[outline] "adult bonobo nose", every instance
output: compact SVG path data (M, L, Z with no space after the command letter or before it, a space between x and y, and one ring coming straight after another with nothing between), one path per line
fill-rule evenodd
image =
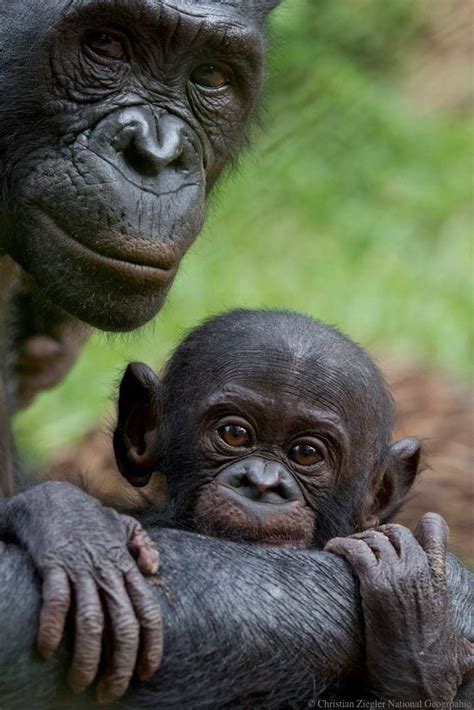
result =
M204 161L201 143L182 119L163 110L140 106L123 109L111 114L99 123L89 138L88 147L120 172L126 179L159 195L180 188L183 180L187 182L198 176L202 179Z
M303 495L296 481L289 471L281 463L274 461L269 461L259 458L254 458L226 468L218 477L218 483L244 498L249 499L258 503L274 505L283 505L291 502L303 500Z
M167 166L172 166L177 169L186 168L185 161L181 161L183 154L185 139L184 126L182 121L176 117L165 113L160 117L148 111L132 108L120 113L116 120L117 133L112 140L112 146L117 152L122 154L131 170L141 175L151 177L158 175L160 171Z

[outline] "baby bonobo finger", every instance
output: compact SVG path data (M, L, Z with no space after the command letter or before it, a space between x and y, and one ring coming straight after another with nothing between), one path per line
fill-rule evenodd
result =
M351 537L346 538L334 538L327 543L324 549L327 551L342 557L348 562L356 573L363 574L377 566L377 559L374 553L368 545L362 540Z
M427 556L432 574L440 580L444 580L446 575L446 558L449 530L446 521L439 515L435 513L426 513L418 522L414 532L414 535L425 552Z
M113 638L112 651L112 657L108 659L107 672L100 682L97 691L97 701L101 704L110 704L120 699L127 689L136 666L140 635L140 627L121 575L111 572L106 576L108 577L107 586L102 588L106 598L106 604L111 626L111 633Z
M126 575L126 585L141 627L141 643L137 667L137 672L140 679L144 681L149 679L155 674L159 667L163 656L163 628L161 610L155 599L153 591L137 569L133 568Z
M129 516L121 515L121 520L126 529L128 540L128 546L130 551L136 560L138 566L142 573L148 575L152 575L157 573L159 566L159 553L155 544L138 521Z
M46 659L57 649L62 639L66 618L71 604L71 591L67 575L61 567L55 567L43 572L42 599L42 606L40 614L38 638L38 648L41 655Z
M87 574L78 579L75 585L76 615L76 630L73 661L68 678L70 686L74 693L81 693L92 684L97 674L101 655L102 639L104 628L104 616L96 583L92 577Z

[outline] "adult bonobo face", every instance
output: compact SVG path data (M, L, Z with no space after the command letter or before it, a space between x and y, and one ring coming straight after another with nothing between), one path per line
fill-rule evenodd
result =
M336 330L311 319L287 312L238 311L213 319L192 333L179 347L168 365L162 384L145 365L130 365L121 386L118 427L114 438L117 460L122 473L135 485L145 484L154 470L165 472L175 521L208 534L288 546L322 546L333 536L347 535L387 520L400 506L418 470L420 444L413 438L390 444L393 421L393 404L378 370L366 353Z
M10 254L54 302L73 315L97 327L110 330L129 330L146 322L158 311L175 276L180 260L202 227L205 198L234 151L244 142L261 86L265 17L279 0L224 2L213 0L3 0L0 9L0 88L3 102L0 111L0 162L2 166L2 196L0 204L0 250Z

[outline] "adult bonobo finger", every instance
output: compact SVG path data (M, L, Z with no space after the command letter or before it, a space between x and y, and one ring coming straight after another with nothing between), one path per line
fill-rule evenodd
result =
M81 576L75 585L76 613L76 625L73 661L68 678L72 691L79 694L92 684L97 674L100 660L104 627L104 615L96 583L92 577L88 575Z
M135 558L138 566L143 574L151 575L157 573L159 566L159 553L155 544L138 521L129 516L121 515L120 518L126 529L129 549Z
M434 576L440 580L444 580L446 575L446 558L449 530L447 523L441 516L435 513L426 513L418 522L414 531L414 535L424 550L428 558L431 571Z
M55 358L62 353L62 347L60 342L54 338L43 335L39 335L30 338L24 345L23 350L19 355L18 363L18 367L28 370L35 370L45 361Z
M161 610L155 599L152 589L137 569L133 568L126 575L126 585L141 627L141 645L137 667L138 674L141 680L149 680L159 668L163 654L163 627Z
M377 559L374 553L368 545L363 541L352 537L346 538L334 538L327 543L324 549L329 552L336 554L344 558L351 566L356 573L364 573L372 569L377 566Z
M68 577L64 570L58 566L44 572L42 590L42 608L40 614L38 638L38 648L42 656L46 659L58 648L62 638L66 619L71 604L71 592Z
M117 701L126 692L136 666L140 635L140 627L124 583L123 577L112 570L106 571L107 582L101 586L106 599L107 612L109 616L113 641L112 648L112 657L108 659L108 670L100 682L97 691L97 699L100 704L108 704Z

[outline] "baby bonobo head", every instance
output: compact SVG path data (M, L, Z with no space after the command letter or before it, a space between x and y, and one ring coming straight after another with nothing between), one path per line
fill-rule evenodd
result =
M392 400L378 369L364 350L333 328L305 316L287 312L238 310L212 319L192 332L177 348L161 381L145 364L130 364L120 387L118 426L113 439L120 472L135 486L145 485L154 471L165 472L168 484L169 503L174 523L210 535L290 547L323 546L331 537L346 535L386 522L401 506L418 471L420 444L413 438L391 443L394 414Z

